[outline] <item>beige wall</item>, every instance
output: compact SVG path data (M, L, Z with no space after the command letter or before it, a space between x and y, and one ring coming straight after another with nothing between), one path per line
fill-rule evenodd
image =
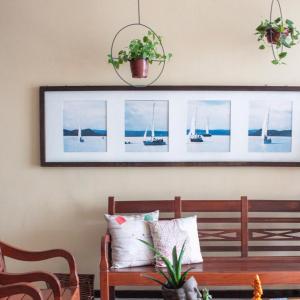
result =
M238 198L242 193L254 197L299 199L299 188L300 170L296 168L141 168L40 168L39 159L38 86L43 85L88 85L121 84L112 69L106 62L106 56L114 33L122 26L136 20L136 0L0 0L0 173L0 238L13 244L31 249L43 249L51 247L61 247L72 251L78 262L80 272L97 272L100 236L106 228L102 216L106 208L107 195L114 195L122 199L161 199L179 195L190 198ZM254 0L168 0L142 0L142 21L156 29L165 39L165 46L173 52L174 58L168 65L159 84L265 85L300 85L299 69L300 61L299 47L290 51L287 66L275 67L270 64L270 51L259 52L253 32L259 20L268 14L270 1ZM284 12L300 26L300 0L282 0ZM12 270L25 269L25 266L12 264Z

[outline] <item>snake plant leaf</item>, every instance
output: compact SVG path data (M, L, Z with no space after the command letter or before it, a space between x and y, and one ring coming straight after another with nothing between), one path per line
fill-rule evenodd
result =
M149 276L145 274L143 274L144 277L149 279L163 286L166 285L164 283L157 279L151 276Z

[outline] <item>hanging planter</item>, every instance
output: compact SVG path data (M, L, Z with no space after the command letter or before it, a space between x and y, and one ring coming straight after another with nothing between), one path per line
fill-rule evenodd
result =
M258 40L260 44L259 49L264 50L268 44L272 47L273 58L272 63L275 65L284 64L283 60L287 55L287 49L291 48L296 45L296 42L299 38L300 33L295 26L293 21L288 19L284 20L282 14L282 12L279 0L276 0L280 11L280 16L274 20L272 19L273 11L274 0L272 2L269 21L268 19L261 21L260 25L256 29L256 35L258 36Z
M148 74L149 64L152 64L154 61L160 63L164 62L170 59L172 55L171 53L165 54L159 52L158 47L161 43L161 37L157 36L153 31L149 30L147 34L141 39L135 39L131 40L127 48L119 51L117 57L113 57L111 53L108 56L108 62L112 64L114 68L119 69L120 65L125 63L130 62L130 67L132 75L132 78L147 78Z

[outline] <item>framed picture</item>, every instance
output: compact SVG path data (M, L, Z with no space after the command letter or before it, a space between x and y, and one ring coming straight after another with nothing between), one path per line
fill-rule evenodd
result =
M81 87L40 87L40 118L41 166L219 166L300 166L300 87L245 87L215 86L163 86L140 88L113 86L103 86Z

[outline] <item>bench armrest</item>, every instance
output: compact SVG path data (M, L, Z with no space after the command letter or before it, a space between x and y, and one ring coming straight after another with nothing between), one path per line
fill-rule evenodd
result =
M55 249L44 251L28 251L17 248L0 241L0 246L3 255L17 260L26 261L41 261L49 259L54 258L60 257L65 259L69 265L70 275L70 286L79 286L79 280L75 260L73 256L68 252L64 250L60 249Z
M4 272L0 273L0 284L3 285L7 285L19 283L30 282L38 282L42 281L48 284L51 289L52 289L54 298L56 300L61 300L61 286L59 281L53 274L44 272L40 272L18 273L9 273Z
M20 283L16 284L12 284L3 286L0 287L0 298L4 298L19 294L25 294L29 296L34 300L43 300L43 298L40 290L33 286L33 285L26 283Z
M110 254L109 252L111 239L109 234L108 233L104 235L101 240L101 250L100 269L101 271L105 271L109 270L110 266Z

